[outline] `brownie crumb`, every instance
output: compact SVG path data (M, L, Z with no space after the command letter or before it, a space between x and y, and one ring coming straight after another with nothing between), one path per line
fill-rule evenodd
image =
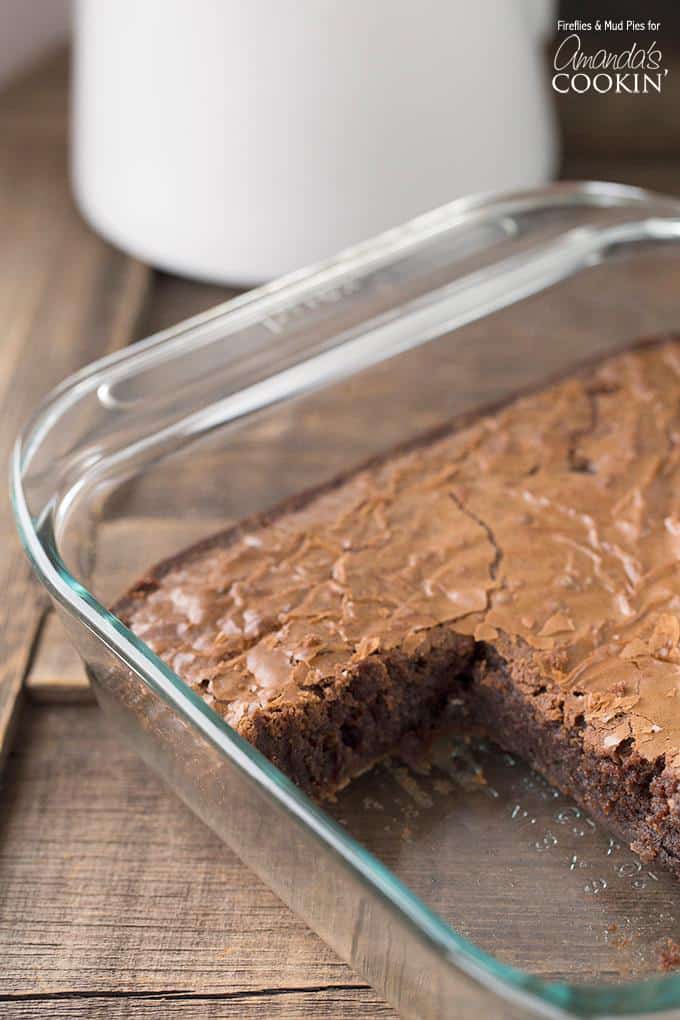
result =
M666 972L680 968L680 945L673 938L668 938L659 955L659 963L660 969Z

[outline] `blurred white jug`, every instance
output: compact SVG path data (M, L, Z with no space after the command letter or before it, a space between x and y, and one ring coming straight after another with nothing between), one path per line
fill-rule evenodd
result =
M537 0L367 0L77 0L75 27L73 177L77 201L92 225L121 248L158 267L199 278L242 284L259 282L334 253L341 248L466 193L534 185L550 178L555 158L555 140L542 44L553 14L553 3Z

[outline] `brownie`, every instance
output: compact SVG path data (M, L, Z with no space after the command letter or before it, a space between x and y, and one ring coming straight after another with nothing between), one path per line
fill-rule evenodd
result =
M673 337L638 346L472 421L454 422L444 430L199 544L155 568L114 608L122 620L232 725L304 789L317 796L329 795L412 735L425 738L447 718L478 729L522 757L624 838L647 859L656 859L680 875L680 340Z

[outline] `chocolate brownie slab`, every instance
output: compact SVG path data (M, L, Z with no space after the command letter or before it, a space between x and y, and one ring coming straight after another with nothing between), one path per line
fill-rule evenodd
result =
M647 857L656 857L680 873L680 341L670 338L618 355L474 421L456 423L436 437L391 455L269 514L222 533L154 569L115 608L122 619L220 714L306 790L320 796L333 792L412 733L426 734L439 725L448 706L533 765L615 829Z

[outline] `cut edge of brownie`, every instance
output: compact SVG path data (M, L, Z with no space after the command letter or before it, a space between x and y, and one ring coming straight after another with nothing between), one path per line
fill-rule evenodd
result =
M408 655L397 649L388 652L371 654L348 669L345 675L307 689L304 698L292 704L274 702L244 717L236 729L304 790L322 798L331 796L377 761L393 753L410 738L425 742L450 714L462 707L464 689L474 657L475 643L471 637L440 627L430 632L422 652Z
M482 642L477 645L466 707L472 726L507 751L517 755L566 795L571 797L593 817L625 842L645 861L657 861L680 878L680 815L673 799L680 794L680 781L674 774L666 772L664 756L651 761L640 756L628 740L608 751L598 751L584 744L582 728L579 724L568 726L563 719L561 699L555 691L548 691L541 685L533 687L514 675L518 664L510 662L489 645Z

